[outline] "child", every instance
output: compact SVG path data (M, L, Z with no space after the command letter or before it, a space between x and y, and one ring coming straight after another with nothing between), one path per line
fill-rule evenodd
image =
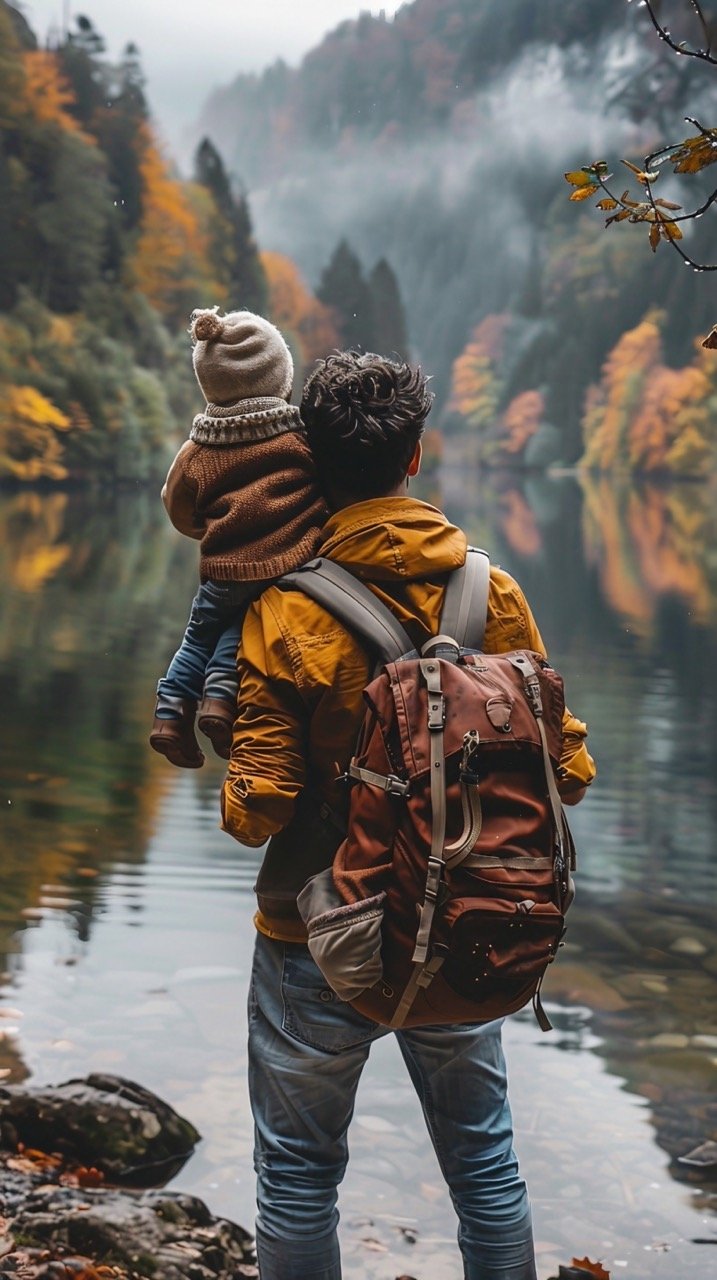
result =
M195 736L194 723L199 701L198 728L209 737L217 754L228 759L236 707L236 653L246 608L272 580L306 562L315 553L327 512L316 482L314 466L297 408L288 403L293 381L293 360L281 333L268 321L246 310L219 315L216 308L192 313L193 367L207 402L205 412L196 416L189 436L171 466L161 495L170 518L179 531L200 541L200 589L195 598L182 644L159 685L150 745L177 766L198 769L205 761Z

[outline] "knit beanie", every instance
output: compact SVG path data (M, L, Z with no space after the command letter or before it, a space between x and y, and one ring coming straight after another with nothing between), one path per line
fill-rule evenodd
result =
M288 400L291 393L294 371L291 353L280 331L267 320L246 310L233 311L221 316L215 308L194 311L190 331L194 341L193 362L196 377L208 403L220 405L232 405L242 400L270 397Z

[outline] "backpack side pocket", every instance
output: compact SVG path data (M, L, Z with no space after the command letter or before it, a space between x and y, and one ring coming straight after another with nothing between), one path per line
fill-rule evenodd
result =
M310 880L299 896L298 906L308 928L308 944L311 955L328 983L342 1001L351 1001L379 981L382 975L381 944L384 892L355 903L343 904L326 909L327 897L327 872ZM324 908L319 914L313 914L318 903Z

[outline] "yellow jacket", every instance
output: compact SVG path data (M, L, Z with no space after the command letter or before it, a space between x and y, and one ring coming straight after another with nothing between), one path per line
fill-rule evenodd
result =
M239 660L239 709L222 801L222 828L246 845L259 846L273 836L260 877L258 929L292 942L305 936L294 901L308 876L328 865L332 854L306 829L306 808L317 811L324 803L340 813L345 802L336 779L349 763L363 716L362 690L371 677L371 659L355 638L323 608L302 593L271 587L250 607L244 624ZM465 561L466 536L435 508L408 497L369 499L338 511L326 523L318 554L338 561L368 583L396 615L418 647L437 632L447 574ZM492 565L484 646L489 653L528 649L545 654L544 644L522 591L509 574ZM596 769L585 745L586 726L566 709L559 785L564 794L590 784ZM301 795L311 799L302 812Z

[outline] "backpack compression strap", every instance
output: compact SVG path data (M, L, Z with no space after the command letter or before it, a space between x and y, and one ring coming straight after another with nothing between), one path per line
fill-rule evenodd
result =
M367 586L337 562L319 556L291 573L283 575L276 584L281 588L298 589L324 607L342 623L355 632L378 654L383 664L408 656L417 657L416 649L408 634L392 613Z

